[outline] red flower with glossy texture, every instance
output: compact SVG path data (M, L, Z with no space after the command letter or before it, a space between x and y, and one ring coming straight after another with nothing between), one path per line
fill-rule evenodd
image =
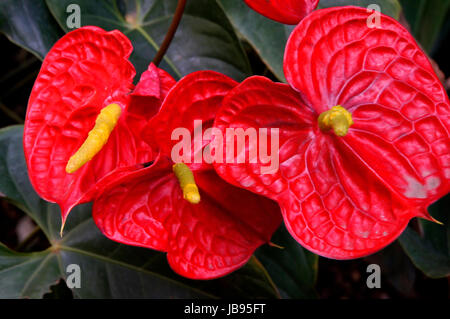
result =
M274 83L263 77L251 77L236 87L225 98L214 125L223 131L226 127L257 128L279 128L279 170L272 174L261 175L260 164L214 164L219 175L229 182L275 200L280 204L285 223L290 233L301 245L320 255L341 260L364 256L383 248L398 237L413 217L431 219L426 208L434 201L448 193L450 186L450 109L448 97L426 56L409 33L394 19L381 14L381 25L372 29L367 25L370 14L364 8L342 7L315 11L299 24L288 39L283 66L288 84Z
M140 82L135 88L132 81L135 75L135 69L128 60L132 50L131 42L118 30L107 32L97 27L88 26L72 31L59 40L50 51L45 59L30 96L24 130L24 148L31 181L38 194L48 201L58 203L62 211L63 224L69 212L75 205L92 200L102 179L119 168L150 161L154 158L153 150L141 139L141 132L150 117L158 112L161 101L175 82L167 73L152 65L142 74Z
M297 24L306 16L310 13L317 7L319 0L244 0L249 7L268 18L285 24Z
M257 247L269 241L272 234L281 223L281 215L277 204L270 200L229 184L222 180L216 173L211 165L205 164L174 163L170 158L172 148L177 142L172 140L171 135L176 128L187 128L192 134L199 128L194 126L194 120L202 120L203 132L213 124L214 118L223 98L237 83L226 76L210 71L199 71L186 76L175 85L166 98L158 114L150 120L145 134L150 143L160 151L160 155L151 166L135 171L113 180L109 186L105 187L94 202L93 217L100 230L110 239L126 244L150 248L166 252L170 266L179 274L194 279L209 279L223 276L244 265L249 259ZM204 149L207 143L203 143L199 148Z

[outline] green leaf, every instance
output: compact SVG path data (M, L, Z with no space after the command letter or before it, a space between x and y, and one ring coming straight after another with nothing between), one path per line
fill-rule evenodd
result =
M370 5L378 5L383 13L392 17L398 20L400 16L401 10L401 6L398 0L320 0L318 8L327 8L332 7L353 5L367 8Z
M245 298L281 298L279 291L266 269L257 257L253 256L252 257L249 262L242 268L238 271L231 274L223 278L216 280L216 283L224 288L225 294L221 297L230 298L236 298L237 296L241 296ZM247 282L247 284L243 284L243 282Z
M411 259L415 266L431 278L440 278L450 276L450 217L448 213L448 207L450 207L450 194L443 198L429 207L429 211L432 216L443 223L445 225L441 225L420 219L423 231L423 237L409 227L404 232L399 239L402 246L406 253Z
M15 253L0 243L0 298L39 298L47 292L50 292L49 287L57 282L61 276L57 258L57 256L48 251L37 253L25 254Z
M416 276L416 269L409 258L403 250L398 241L396 241L380 251L365 258L366 261L370 264L376 264L380 266L383 278L393 286L398 292L407 297L413 297L414 293L414 287Z
M106 238L98 229L92 219L90 205L79 205L69 215L63 239L58 235L61 221L59 208L55 205L41 200L34 191L28 179L22 144L23 126L14 126L0 130L0 196L5 197L29 214L41 228L51 244L50 248L42 252L27 254L15 253L0 245L0 296L39 298L60 278L66 279L67 265L76 264L81 267L81 288L72 288L75 298L207 298L228 296L254 298L273 298L279 296L262 265L251 263L225 278L208 281L194 281L183 278L175 274L168 265L165 254L151 250L119 244Z
M194 71L208 69L223 73L237 80L241 80L251 73L249 62L232 26L223 11L215 1L207 0L187 1L184 14L179 27L161 66L174 76L178 78ZM67 0L46 0L51 12L64 30L69 31L66 22L68 15L65 10L69 4L79 4L81 11L81 25L96 25L107 30L118 29L128 36L133 43L134 49L131 59L139 75L146 69L158 50L171 23L177 0L157 0L115 1Z
M62 31L50 13L44 1L14 0L2 0L0 3L0 32L4 33L11 41L35 54L38 58L42 59L47 53L53 45L62 35Z
M267 245L262 247L257 251L256 255L268 271L271 277L277 286L281 294L285 298L317 298L314 288L316 280L318 267L318 256L310 252L305 249L293 239L284 226L281 226L273 236L272 241L283 248L274 247Z
M412 33L425 50L430 53L438 37L450 9L450 1L446 0L417 0L413 1L409 0L401 0L406 18L410 25Z
M242 0L217 0L224 10L226 14L237 31L253 48L258 53L262 60L274 75L281 81L285 81L283 69L283 59L285 46L288 38L293 27L281 24L264 17L248 7Z

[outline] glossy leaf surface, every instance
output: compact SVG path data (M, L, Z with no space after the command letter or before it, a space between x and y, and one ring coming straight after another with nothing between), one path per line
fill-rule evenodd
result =
M42 60L54 44L63 34L63 32L54 19L47 7L44 1L12 0L5 0L0 2L0 32L5 33L11 41L27 49Z
M448 211L450 206L450 195L447 196L434 203L428 208L433 217L443 223L443 225L434 224L428 221L421 221L423 233L419 234L411 228L409 226L399 239L401 245L416 267L418 268L428 276L432 278L442 278L450 275L450 220Z
M292 30L292 26L285 25L266 18L250 8L241 0L218 0L231 23L234 27L242 36L254 49L259 55L265 64L275 75L280 81L285 81L283 70L283 61L284 49L289 35Z
M318 267L319 257L300 246L291 236L283 225L275 233L270 241L282 248L265 245L260 248L256 251L256 255L267 270L280 291L283 298L288 298L297 299L295 298L311 299L318 298L314 288L318 273Z
M406 18L411 26L411 32L417 40L427 52L432 53L435 48L436 42L439 38L439 34L442 29L445 29L445 24L450 8L450 2L446 0L419 0L415 1L401 0L402 5Z
M108 32L96 27L85 27L72 32L57 42L45 59L30 96L25 124L24 143L25 153L32 183L43 199L60 204L63 220L75 205L92 200L95 184L115 169L150 161L153 155L150 148L141 139L141 129L145 126L146 120L158 111L163 92L167 92L168 88L161 88L160 77L167 78L174 83L169 76L151 65L148 71L143 74L144 81L133 95L127 95L133 89L132 80L136 72L128 59L132 49L130 41L119 31ZM94 126L97 117L101 110L111 103L116 103L121 107L122 113L106 144L94 158L73 174L66 173L66 166L69 159L81 146Z
M59 269L57 256L46 252L40 253L22 254L12 251L0 243L0 297L5 299L14 298L39 298L47 292L49 292L50 285L55 284L59 279L61 275Z

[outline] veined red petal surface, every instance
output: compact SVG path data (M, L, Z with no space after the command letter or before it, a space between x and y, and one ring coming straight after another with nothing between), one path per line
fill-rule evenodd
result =
M319 114L336 105L341 105L352 113L355 125L351 127L351 134L342 139L336 139L359 155L361 161L374 170L395 192L409 200L414 199L427 205L448 192L450 174L449 147L449 101L445 91L426 56L409 33L396 20L382 14L379 28L368 28L369 13L364 9L353 7L323 9L313 14L294 30L287 44L284 66L288 82L299 91L305 102Z
M340 259L356 258L372 253L384 247L398 237L412 217L429 217L426 209L429 204L448 193L450 188L450 108L448 98L425 55L407 31L394 20L382 14L379 28L369 28L367 22L370 15L364 8L344 7L316 11L304 19L292 33L287 46L284 65L287 80L297 92L282 85L257 77L248 79L231 91L225 99L214 125L223 130L228 127L257 128L279 128L279 152L280 170L272 174L261 174L261 163L247 164L215 164L218 173L229 182L274 199L280 204L286 225L293 237L308 249L323 256ZM354 123L345 137L338 137L331 131L323 132L318 127L318 115L336 105L340 105L352 113Z
M276 203L229 184L220 179L213 170L194 172L196 181L202 198L199 204L191 204L184 199L179 183L172 171L171 161L161 157L152 166L114 180L94 202L93 217L100 230L109 238L122 243L155 249L167 252L170 265L178 274L195 279L209 279L219 277L229 273L245 264L258 246L269 241L272 234L282 221Z
M160 100L151 95L147 98L142 96L153 90L166 92L168 88L160 89L161 83L148 81L138 86L140 96L150 105L148 114L128 94L133 88L132 80L135 75L135 69L128 60L132 47L130 42L119 30L108 32L96 27L83 27L67 34L57 42L46 57L34 86L29 100L24 133L24 147L30 178L35 189L46 200L58 203L62 209L63 222L71 209L77 204L91 200L94 194L95 184L114 169L149 161L153 158L152 150L141 139L139 130L150 116L158 111ZM69 159L82 144L93 127L100 110L111 103L118 103L122 109L122 114L106 145L93 159L73 174L67 174L64 170ZM148 72L159 74L151 65ZM164 75L163 83L168 83ZM152 84L156 89L149 89ZM134 125L143 122L139 127Z
M310 13L317 7L319 0L244 0L249 7L268 18L285 24L295 24L299 23L302 19Z
M202 138L203 134L208 128L212 127L216 114L220 107L224 96L234 87L239 83L222 74L212 71L199 71L190 74L181 79L172 89L164 100L162 105L158 114L150 120L144 133L144 137L149 144L153 147L159 149L164 156L171 157L171 153L175 145L179 143L181 138L174 130L181 129L189 133L192 140L190 152L190 160L184 163L194 169L207 168L212 168L207 163L195 163L195 154L202 155L203 147L209 143L211 137L206 136ZM197 147L194 141L196 135L198 138L199 146ZM196 127L195 121L199 121ZM185 153L180 151L181 155Z

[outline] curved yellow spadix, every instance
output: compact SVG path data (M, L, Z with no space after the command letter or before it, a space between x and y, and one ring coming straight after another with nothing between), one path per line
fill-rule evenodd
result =
M66 172L70 174L75 172L88 162L101 150L108 140L110 135L117 123L122 111L118 104L111 104L102 109L95 122L95 126L89 133L87 138L78 150L69 160L66 167Z
M198 204L200 201L200 196L199 191L197 186L192 172L186 164L182 163L178 163L173 166L173 171L177 178L180 184L180 186L183 192L183 196L185 200L192 204Z
M348 132L349 127L353 124L352 116L351 113L341 106L339 105L333 107L329 110L321 113L318 119L319 127L322 130L326 131L332 128L337 136L345 136Z

